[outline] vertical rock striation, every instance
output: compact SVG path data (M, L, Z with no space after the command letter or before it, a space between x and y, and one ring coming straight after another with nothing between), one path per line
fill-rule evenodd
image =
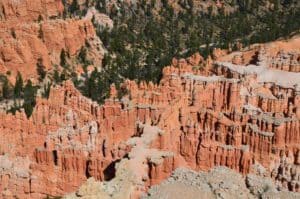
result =
M128 94L118 101L116 88L111 86L111 97L101 106L82 96L69 81L60 86L52 87L48 100L38 98L34 113L28 120L23 112L13 115L0 113L0 161L0 190L2 198L38 198L63 195L74 191L90 177L101 181L99 191L108 197L117 198L123 197L138 198L152 185L157 184L170 175L177 167L186 167L198 171L208 170L216 166L225 166L244 174L255 171L254 165L262 165L266 170L265 175L273 178L278 188L298 192L300 191L299 167L300 155L300 88L300 74L290 70L280 70L269 67L266 55L262 53L256 63L251 65L236 65L227 60L215 61L210 58L206 61L198 54L186 59L173 59L172 65L164 68L162 79L158 85L144 82L138 83L128 80L124 81L122 88L127 90ZM80 190L75 197L80 196Z

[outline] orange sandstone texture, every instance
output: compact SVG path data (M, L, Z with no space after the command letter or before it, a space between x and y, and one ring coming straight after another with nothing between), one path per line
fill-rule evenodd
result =
M241 59L227 60L219 56L218 61L210 59L204 60L198 53L187 59L173 59L172 64L163 68L163 77L159 84L141 82L140 84L126 79L121 88L128 90L128 95L118 101L115 86L111 85L111 97L101 106L82 96L69 81L60 86L52 87L48 100L39 99L32 115L28 120L23 112L14 115L0 113L0 192L2 198L42 198L48 196L58 196L73 192L90 177L104 182L102 192L115 198L138 198L152 185L159 183L166 178L178 167L186 167L197 171L210 169L216 166L226 166L244 174L257 171L254 165L265 167L267 175L277 182L278 186L291 191L300 192L300 122L300 74L289 70L277 70L270 66L270 60L267 55L268 51L261 48L257 52L257 57L251 66ZM232 55L224 55L228 57L235 57Z
M90 59L97 65L101 64L103 53L102 44L96 35L95 31L90 19L69 19L65 20L61 19L64 8L61 0L52 0L46 1L42 0L28 1L13 1L5 0L0 2L0 36L1 40L0 47L0 72L4 73L8 72L12 73L11 77L15 77L17 71L21 72L24 78L35 80L37 79L37 65L38 59L42 59L46 70L48 71L60 65L60 54L63 48L73 59L79 53L80 49L88 43L90 47L88 54Z
M26 22L38 20L39 16L43 18L51 18L61 16L64 10L64 7L61 0L26 0L20 1L2 0L0 3L1 10L0 11L0 19L3 20L22 21L26 21Z

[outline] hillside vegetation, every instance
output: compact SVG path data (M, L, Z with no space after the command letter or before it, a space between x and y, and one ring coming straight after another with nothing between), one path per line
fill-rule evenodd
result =
M118 2L108 6L105 0L101 0L96 3L96 7L99 11L108 15L114 22L114 26L112 30L96 24L98 34L108 52L105 57L102 71L95 71L87 78L82 82L76 82L79 89L87 96L101 103L107 96L110 83L115 83L117 87L126 78L133 79L139 81L143 80L157 82L160 80L162 67L169 64L173 57L185 57L199 51L204 57L209 55L213 48L230 48L235 49L237 42L242 43L244 46L255 43L260 43L275 40L281 37L287 37L292 33L299 30L300 24L300 2L295 0L284 0L286 1L274 0L267 1L261 0L247 0L225 1L225 6L221 7L209 7L205 10L200 10L194 6L193 1L179 1L180 5L180 9L174 9L166 0L138 1L135 5ZM232 12L228 12L228 7L231 8Z

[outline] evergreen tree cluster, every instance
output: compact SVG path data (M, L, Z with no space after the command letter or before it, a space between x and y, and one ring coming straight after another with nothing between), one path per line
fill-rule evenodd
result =
M170 63L173 57L186 57L196 52L200 52L204 57L208 56L214 47L223 48L234 47L237 42L247 45L254 43L271 41L281 37L290 35L294 31L299 30L300 24L300 13L299 4L294 0L269 0L275 7L267 11L262 9L264 7L266 0L237 0L229 1L232 6L237 6L237 10L230 14L226 14L222 8L218 8L218 15L213 14L212 7L206 12L194 12L194 5L192 0L181 1L182 11L177 12L170 6L166 0L161 0L162 6L158 12L155 7L156 0L148 1L143 0L137 2L135 6L129 5L119 1L118 7L113 7L108 10L106 6L106 0L98 0L96 6L98 11L109 15L114 22L114 28L110 30L104 27L100 27L95 24L97 28L97 33L108 52L104 58L102 66L103 70L99 72L95 71L90 75L86 74L85 79L80 81L76 80L76 84L83 94L101 103L108 92L110 83L114 83L118 88L120 83L127 78L139 81L143 80L156 82L160 81L162 68Z
M237 8L234 12L225 14L225 10L219 7L215 15L211 6L207 12L195 12L193 0L180 1L181 11L175 11L166 0L137 1L134 7L119 0L116 7L107 8L107 0L97 0L95 5L99 12L107 14L114 22L114 27L110 29L94 24L97 29L97 33L107 51L104 57L100 72L96 69L89 73L86 67L93 63L87 59L88 45L82 47L77 57L77 62L82 64L85 70L83 76L78 78L71 67L70 56L66 50L62 49L60 56L60 64L63 70L54 69L52 76L52 83L59 84L64 80L72 78L75 85L84 95L100 103L108 97L110 85L114 83L122 96L127 92L121 90L120 85L126 78L138 81L151 81L158 83L161 77L162 68L170 63L173 57L186 57L196 52L200 52L204 57L208 56L213 48L226 48L234 46L237 42L247 45L255 43L261 43L275 40L281 37L287 37L300 28L300 6L297 0L235 0L227 1L232 6ZM25 108L26 116L30 116L35 105L35 97L39 86L34 86L30 80L24 84L21 74L19 72L14 86L10 84L5 75L0 76L1 90L0 100L9 99L14 100L15 106L9 111L14 112L21 108ZM46 72L42 59L38 59L36 67L40 82L43 86L42 97L49 97L51 83L45 83ZM64 0L65 8L64 16L82 16L87 9L90 2L82 9L77 0L72 1L70 5ZM264 6L266 1L270 2L275 6L266 10ZM156 1L161 1L162 5L157 11ZM24 103L20 105L17 99L23 99ZM15 31L12 29L12 35L16 37ZM42 31L39 37L43 38Z
M13 102L13 106L11 106L9 110L6 111L13 113L14 115L16 111L21 111L19 110L23 108L27 117L30 117L32 113L36 103L36 97L38 89L42 89L41 90L42 97L47 98L49 97L50 89L52 84L49 82L44 85L43 88L39 88L42 86L35 85L30 81L32 80L27 80L25 84L22 77L22 76L20 72L18 72L16 78L15 83L13 86L6 77L8 76L0 75L0 102L6 101L10 101ZM41 70L40 73L42 74L42 78L46 76L46 72L45 71L40 69L41 65L41 60L40 60L37 65L38 66L37 71Z
M18 72L14 86L10 84L6 76L1 76L0 81L2 84L2 92L0 97L0 101L5 100L13 100L14 105L11 108L11 109L7 111L10 112L14 113L22 108L24 108L24 110L28 118L31 115L36 102L35 100L37 88L38 87L34 86L30 80L27 81L25 85L24 84L23 80L22 75ZM23 104L20 103L20 99L24 101Z

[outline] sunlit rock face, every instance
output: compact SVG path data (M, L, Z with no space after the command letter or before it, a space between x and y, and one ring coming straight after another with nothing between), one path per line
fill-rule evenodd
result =
M100 65L103 57L104 51L102 43L97 36L93 25L90 18L76 19L63 19L64 7L61 0L35 0L31 1L27 0L5 0L0 2L0 36L1 40L0 47L0 73L5 74L10 73L9 79L13 82L17 72L21 73L24 79L30 79L36 82L38 77L37 68L38 60L41 60L45 70L50 72L56 67L60 67L60 56L63 49L71 59L75 58L83 47L89 46L88 55L96 66ZM98 16L98 21L107 16ZM76 62L72 64L76 67Z
M121 87L129 92L121 99L117 98L118 94L114 84L110 90L110 98L101 106L82 95L69 80L60 85L51 88L49 99L37 99L37 104L31 117L28 120L23 112L15 115L0 113L0 192L2 198L42 198L52 196L82 197L86 194L91 194L87 185L79 187L92 177L100 182L89 180L95 194L101 194L103 198L140 198L152 186L160 183L169 177L174 170L180 167L184 167L197 171L207 171L217 166L225 166L244 175L251 173L271 178L276 189L300 192L300 74L298 69L299 63L299 38L261 46L254 46L246 50L229 54L225 51L216 50L214 55L205 61L199 53L185 59L173 59L171 65L163 68L163 76L159 84L142 82L138 84L126 79ZM89 23L81 20L71 22L79 25L79 30L83 30L86 37L95 33ZM49 27L44 22L42 26Z

